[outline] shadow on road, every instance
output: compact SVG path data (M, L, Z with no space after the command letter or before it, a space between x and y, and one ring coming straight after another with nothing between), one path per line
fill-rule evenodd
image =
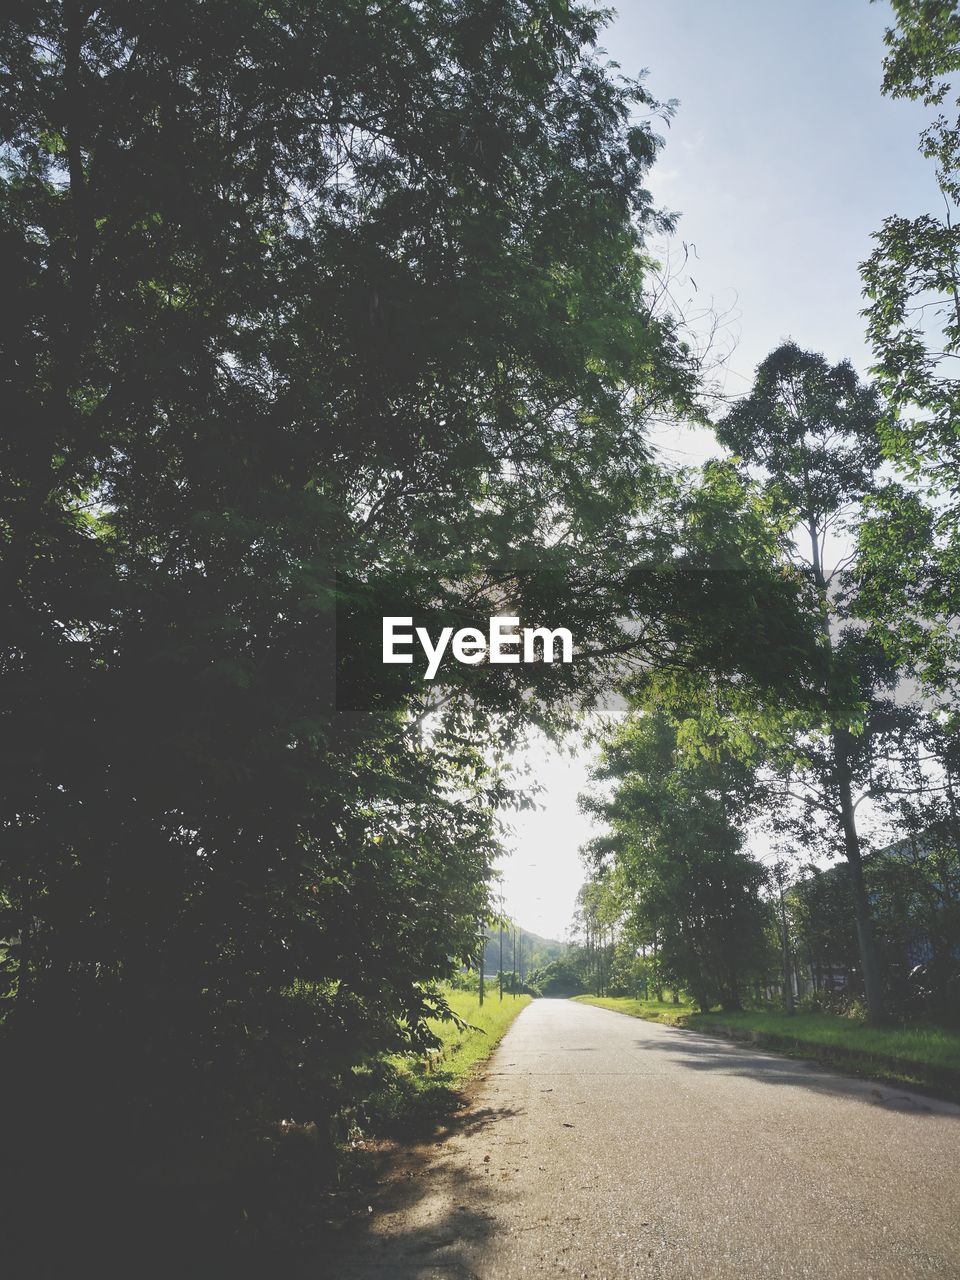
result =
M298 1280L399 1280L476 1280L476 1272L466 1255L474 1256L494 1230L494 1214L488 1210L496 1180L488 1163L479 1163L475 1170L449 1158L458 1139L475 1137L501 1121L521 1114L520 1109L509 1107L483 1107L451 1117L431 1139L412 1147L404 1144L386 1153L376 1194L370 1201L370 1213L349 1223L314 1257L297 1270ZM396 1229L397 1218L417 1224L403 1231ZM390 1222L389 1233L381 1234L380 1227Z
M855 1098L867 1104L921 1115L938 1114L960 1118L960 1107L907 1092L900 1086L877 1083L858 1077L846 1077L835 1070L810 1061L804 1062L707 1036L682 1028L670 1028L671 1036L669 1045L662 1039L636 1039L633 1043L637 1049L672 1055L675 1064L693 1071L716 1071L768 1084L797 1086L830 1096Z

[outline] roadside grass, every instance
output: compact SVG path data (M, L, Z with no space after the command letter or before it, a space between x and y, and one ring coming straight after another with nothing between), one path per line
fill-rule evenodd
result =
M502 1002L496 991L487 994L482 1006L476 993L447 989L445 995L450 1008L470 1026L461 1029L450 1021L432 1020L428 1025L443 1043L433 1064L435 1070L439 1066L448 1073L451 1080L462 1083L472 1076L493 1050L521 1010L532 1001L530 995L513 996L504 991Z
M692 1007L684 1003L676 1005L671 1002L651 1000L643 1000L625 997L597 997L586 995L572 997L574 1001L594 1005L648 1020L675 1026L688 1026L688 1019L696 1012Z
M322 1251L326 1239L350 1221L366 1214L379 1179L390 1166L395 1144L437 1136L466 1105L463 1087L478 1070L531 997L488 996L481 1010L476 993L445 989L444 994L452 1010L472 1027L458 1028L453 1022L437 1020L430 1024L441 1045L429 1055L404 1054L375 1056L343 1077L341 1107L328 1132L308 1123L287 1122L253 1138L248 1168L240 1167L234 1194L242 1206L244 1239L267 1241L278 1257L310 1240L310 1248ZM257 1276L279 1274L273 1258L258 1267ZM206 1210L207 1203L198 1192L197 1201Z
M960 1099L960 1033L937 1027L905 1027L871 1028L850 1018L822 1013L796 1013L792 1017L782 1012L762 1010L701 1014L690 1006L627 998L579 996L576 1000L648 1020L694 1029L735 1039L747 1039L760 1046L807 1057L860 1074L891 1082L919 1086L954 1099Z
M441 1042L437 1049L423 1056L395 1055L385 1059L370 1069L372 1087L358 1117L360 1128L365 1132L377 1136L406 1136L428 1129L464 1106L463 1087L476 1075L517 1016L532 999L529 995L513 996L505 992L501 1001L496 990L487 995L481 1007L477 993L448 989L444 993L451 1010L468 1025L460 1027L451 1021L436 1019L427 1024Z

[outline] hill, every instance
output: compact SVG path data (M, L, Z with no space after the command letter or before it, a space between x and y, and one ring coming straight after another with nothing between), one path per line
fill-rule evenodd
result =
M517 931L517 967L525 975L533 969L541 967L566 954L568 947L566 943L553 939L545 938L520 927ZM496 974L500 967L500 931L493 927L487 938L484 956L484 973ZM508 973L513 967L513 936L509 930L503 929L503 969Z

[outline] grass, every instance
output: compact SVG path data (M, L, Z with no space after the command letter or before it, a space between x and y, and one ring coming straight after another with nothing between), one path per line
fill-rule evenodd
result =
M650 1000L642 1000L624 997L598 997L584 995L572 997L575 1001L594 1005L648 1020L675 1026L689 1025L689 1020L694 1011L690 1006L684 1004L676 1005L669 1002Z
M917 1085L954 1098L960 1098L960 1033L936 1027L915 1028L907 1027L871 1028L850 1018L824 1013L798 1013L791 1017L781 1012L764 1010L701 1014L690 1006L617 997L598 998L581 995L579 1001L645 1019L731 1037L749 1039L762 1046L808 1057L861 1074L903 1084Z
M475 1076L514 1020L531 999L529 995L512 996L505 992L501 1002L495 988L486 997L481 1007L477 993L448 989L445 993L450 1008L469 1026L461 1027L450 1021L432 1020L429 1025L440 1041L439 1048L423 1057L395 1056L383 1061L377 1070L378 1079L363 1110L363 1130L374 1135L405 1136L428 1129L463 1106L463 1086Z
M532 1000L529 995L512 996L505 992L501 1002L496 991L487 994L482 1006L476 993L448 989L445 993L450 1009L471 1026L461 1029L450 1022L435 1020L430 1022L430 1028L441 1040L441 1047L430 1067L443 1069L451 1082L462 1083L471 1078L496 1046L518 1014Z

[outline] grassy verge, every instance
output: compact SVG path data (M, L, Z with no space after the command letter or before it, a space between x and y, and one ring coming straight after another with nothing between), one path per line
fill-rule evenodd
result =
M374 1134L406 1135L434 1124L463 1105L462 1087L477 1073L519 1013L531 1000L530 995L512 996L505 992L502 1002L495 991L488 995L481 1007L477 994L450 989L446 994L451 1009L470 1026L460 1027L449 1021L434 1020L430 1026L441 1042L439 1049L421 1058L393 1057L383 1063L363 1115L363 1129Z
M453 1023L436 1020L430 1023L431 1030L441 1039L441 1047L430 1066L448 1073L450 1080L461 1083L471 1077L490 1054L521 1010L532 1000L529 995L512 996L505 992L501 1002L496 992L487 995L482 1006L476 993L448 990L446 996L451 1009L471 1027L459 1030Z
M675 1005L669 1002L636 999L624 997L597 997L584 995L572 997L575 1001L594 1005L648 1020L675 1026L683 1026L690 1025L689 1020L695 1011L686 1004Z
M922 1028L898 1027L874 1029L847 1018L823 1013L798 1013L792 1017L770 1010L701 1014L688 1006L623 998L598 998L583 996L576 1000L642 1018L748 1041L759 1046L806 1057L862 1075L904 1085L917 1086L960 1101L960 1033L934 1027Z

